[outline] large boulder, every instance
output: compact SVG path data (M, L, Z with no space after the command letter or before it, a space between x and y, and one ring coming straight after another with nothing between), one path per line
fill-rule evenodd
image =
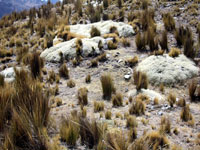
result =
M76 53L76 40L77 40L76 38L71 40L57 44L54 46L43 51L40 56L46 60L46 61L53 62L58 62L60 61L60 57L59 53L62 52L65 59L66 58L71 58L75 57ZM105 45L105 40L103 38L99 37L93 37L95 38L87 39L89 38L82 39L83 49L83 56L86 57L93 54L94 53L99 54L100 52L98 45L99 41L102 41L102 44Z
M110 28L114 26L117 28L118 32L120 37L127 37L135 34L134 30L133 30L132 26L122 22L115 22L111 20L107 21L104 21L95 23L87 24L83 24L71 25L70 28L70 32L75 33L81 35L83 35L89 38L91 37L90 34L91 29L93 26L97 28L101 33L101 35L107 34L110 33Z
M153 55L145 59L140 63L139 63L137 68L135 69L138 71L145 72L147 75L150 82L157 85L161 83L167 84L171 84L181 82L198 75L199 73L199 69L195 64L194 62L189 59L184 55L182 55L182 54L177 57L173 58L166 54L162 56L155 56Z

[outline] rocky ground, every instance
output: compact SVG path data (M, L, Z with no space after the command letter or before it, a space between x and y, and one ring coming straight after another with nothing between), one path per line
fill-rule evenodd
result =
M59 91L55 97L62 98L62 106L53 106L51 114L58 128L63 117L68 117L73 110L81 111L80 106L78 103L77 92L79 88L86 87L88 90L88 105L84 107L87 109L87 117L91 119L94 118L101 122L105 122L109 124L110 129L115 128L119 128L126 132L128 130L126 127L126 121L125 117L129 110L131 104L128 99L131 94L134 100L138 93L136 93L136 87L133 82L133 73L137 67L142 61L150 56L150 52L142 52L138 51L135 42L136 35L134 34L126 38L130 41L130 47L124 47L120 42L116 50L109 50L105 49L107 60L104 62L99 62L98 67L91 67L91 60L95 57L84 57L80 65L74 67L71 61L66 63L69 69L70 79L74 79L76 86L70 89L67 85L68 80L61 78L58 84L54 83L51 87L58 85ZM161 117L166 116L171 121L171 133L166 135L170 141L170 145L176 145L181 146L183 150L200 149L196 140L198 135L200 132L200 102L191 102L188 92L188 83L193 80L197 80L200 87L200 77L199 71L196 75L179 83L174 83L164 86L164 92L160 91L160 85L149 84L148 89L151 91L146 93L150 98L150 102L146 102L146 109L145 114L137 117L138 125L137 129L138 133L138 138L142 136L144 132L148 132L154 130L159 130L160 126ZM200 3L197 4L198 9L195 9L195 12L190 12L186 9L191 5L193 1L180 5L181 1L162 1L152 0L151 8L155 8L155 19L157 26L157 32L159 37L164 29L161 12L171 12L173 15L176 22L176 26L183 25L190 27L194 36L195 44L197 44L198 36L196 33L196 26L199 22L200 18ZM123 106L119 107L113 107L111 101L103 100L102 94L103 96L100 78L105 73L111 73L117 91L123 94ZM176 104L171 108L167 100L169 93L172 93L176 95L176 101L182 98L186 99L186 103L190 105L190 110L194 118L194 124L192 125L181 120L180 115L182 108ZM48 72L52 70L58 74L60 63L53 63L48 60L45 64L45 67ZM104 111L94 113L94 101L103 101L105 105ZM132 68L127 66L125 62L128 59L133 57L138 56L139 60L138 64ZM172 32L168 32L168 42L169 48L176 47L176 41ZM110 120L105 119L105 113L108 109L112 112L112 119ZM193 65L200 69L199 55L198 53L196 59L197 63ZM89 73L91 76L91 83L86 83L85 78ZM158 105L154 105L154 97L160 96ZM127 16L127 13L131 6L128 2L125 4L127 10L125 16ZM111 5L109 10L106 11L110 12L112 10L119 10L113 5ZM78 144L77 149L87 149L79 144ZM115 117L118 113L122 114L120 118ZM45 82L48 75L44 75L44 80ZM173 132L174 130L178 130L178 135ZM131 79L126 80L125 77L126 76ZM124 22L128 24L127 18ZM179 49L183 51L183 47ZM45 83L47 86L49 83ZM195 15L191 13L196 13Z

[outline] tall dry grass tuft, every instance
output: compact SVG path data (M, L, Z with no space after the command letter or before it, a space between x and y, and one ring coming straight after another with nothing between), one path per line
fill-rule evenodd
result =
M116 89L115 89L113 80L111 74L104 74L102 75L100 80L101 80L102 89L103 93L103 98L109 100L111 99L112 93L115 93Z
M3 87L5 85L4 76L0 74L0 87Z
M36 150L41 149L48 150L47 143L47 138L48 134L47 131L50 125L50 111L51 107L50 106L48 94L44 91L40 83L36 80L30 80L30 75L23 69L17 70L15 67L15 73L16 75L14 83L12 85L8 84L4 89L7 91L2 91L0 96L2 100L1 102L4 107L0 118L4 117L3 121L2 118L0 122L1 129L3 129L2 122L4 122L4 118L10 124L6 125L5 123L7 129L4 135L4 148L9 149L31 149Z
M135 86L136 84L136 88L138 91L142 89L142 88L147 89L148 87L149 82L146 74L139 71L137 72L135 71L133 75L134 81Z
M104 136L105 132L105 128L106 128L104 124L98 124L96 120L92 120L90 121L86 118L80 118L80 130L81 144L84 144L90 148L90 149L97 146L97 145Z
M161 49L164 50L168 51L169 50L168 46L168 42L167 31L164 31L162 34L162 36L160 42Z
M34 52L31 57L30 61L30 65L31 71L33 78L35 78L36 80L36 78L41 76L41 71L44 66L44 61L39 55L39 53Z

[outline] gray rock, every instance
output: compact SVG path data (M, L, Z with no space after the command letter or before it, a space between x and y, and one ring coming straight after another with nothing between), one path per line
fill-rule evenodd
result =
M163 114L162 110L161 112L160 110L158 113L159 116L162 116Z

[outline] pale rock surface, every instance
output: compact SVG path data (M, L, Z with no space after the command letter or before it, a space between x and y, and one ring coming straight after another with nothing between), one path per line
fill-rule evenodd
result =
M153 90L147 89L141 89L140 93L139 91L138 93L136 89L129 91L128 94L129 98L131 95L133 97L138 96L136 95L141 93L148 96L150 99L151 100L152 100L153 102L154 98L158 98L160 100L164 100L164 96L157 92Z
M9 67L11 68L6 68L6 69L0 72L0 74L4 76L4 80L7 82L11 82L14 81L15 77L15 72L13 67ZM18 66L17 69L20 69Z
M89 38L91 37L90 34L90 32L92 28L92 26L96 27L101 33L101 35L108 34L110 32L110 28L113 26L115 26L117 29L119 33L119 36L122 37L127 37L135 34L134 30L133 30L132 26L122 22L115 22L111 20L107 21L103 21L95 23L87 24L81 24L71 25L70 28L70 32L75 33L81 35L83 35Z
M63 39L59 38L57 38L57 35L53 40L53 44L55 47L55 45L60 43L63 42Z
M71 58L75 57L76 53L76 40L77 40L76 38L65 42L60 43L43 51L40 56L46 60L46 61L53 62L58 62L60 61L60 57L59 53L62 52L65 59L66 58ZM99 37L93 37L95 38L87 39L89 38L82 39L83 47L83 56L88 56L93 54L91 53L94 53L99 54L100 52L98 45L99 41L102 41L102 44L105 45L105 40L103 38Z
M175 58L172 58L166 54L162 56L153 56L155 55L150 56L145 59L140 63L138 65L136 69L138 71L140 71L146 73L150 82L157 85L161 83L168 84L166 85L170 84L182 82L199 74L199 69L195 64L194 62L189 59L184 55L182 55L182 54Z

